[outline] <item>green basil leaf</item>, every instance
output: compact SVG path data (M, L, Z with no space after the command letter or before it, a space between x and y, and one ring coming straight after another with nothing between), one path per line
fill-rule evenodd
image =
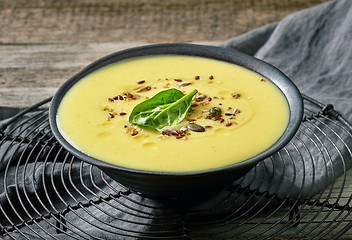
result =
M151 98L147 100L142 102L134 107L129 117L129 123L137 125L144 127L160 130L166 126L170 126L175 125L183 120L188 112L192 102L193 97L198 91L195 89L185 95L180 91L176 89L170 89L160 92Z

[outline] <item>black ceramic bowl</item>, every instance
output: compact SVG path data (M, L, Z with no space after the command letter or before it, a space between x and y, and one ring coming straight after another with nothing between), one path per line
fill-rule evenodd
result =
M119 182L129 188L152 197L191 197L214 193L221 190L225 187L241 177L258 163L281 149L289 142L296 132L300 124L303 113L303 103L301 95L295 85L280 71L271 65L255 58L236 51L220 47L188 44L159 44L139 47L125 50L111 54L92 63L63 84L59 89L52 100L49 118L52 131L59 142L71 153L78 158L88 163L95 165L113 179ZM62 99L70 88L81 79L90 73L109 64L130 58L151 55L162 55L164 54L187 55L215 59L239 65L258 73L273 82L282 92L286 97L290 111L289 122L286 129L283 134L277 142L260 154L242 162L229 166L205 171L176 173L164 172L145 171L136 169L130 169L107 163L89 156L81 152L75 148L63 138L58 129L56 117L58 108Z

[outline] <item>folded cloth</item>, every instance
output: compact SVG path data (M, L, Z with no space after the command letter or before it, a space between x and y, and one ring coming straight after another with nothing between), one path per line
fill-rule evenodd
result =
M352 122L352 4L351 0L339 0L330 2L289 15L280 22L268 25L222 43L221 46L238 50L270 63L286 74L298 87L302 93L319 101L328 104L332 104L336 110L346 118L348 122ZM345 136L347 143L334 139L327 138L318 146L318 139L310 140L314 136L322 136L322 128L313 126L309 129L305 123L286 150L288 155L279 160L277 155L263 162L250 172L242 182L242 186L248 186L277 194L281 197L307 199L322 191L347 169L351 166L352 159L351 154L352 143L349 136ZM339 153L326 157L320 150L322 146L332 152ZM347 134L345 129L338 129L337 132L341 135ZM337 147L330 142L337 141ZM300 150L299 157L296 149ZM325 126L322 122L317 124Z
M68 225L71 232L64 234L55 232L51 226L46 226L46 221L37 221L43 225L33 224L32 229L41 233L45 230L60 239L71 238L70 234L86 237L92 236L113 240L119 232L137 235L144 232L164 231L166 235L180 231L185 223L197 222L217 218L219 222L241 212L266 207L271 204L280 205L283 199L309 199L320 193L351 165L352 158L351 154L352 142L351 130L335 126L329 118L319 117L315 119L304 121L298 133L284 150L260 163L241 180L233 184L234 188L225 190L211 199L179 206L174 209L163 209L163 203L137 195L130 195L130 201L117 193L115 201L110 201L110 195L97 207L91 206L92 201L102 201L99 195L103 192L109 193L113 190L125 191L113 182L109 182L114 188L102 182L100 186L104 191L93 192L98 187L89 185L89 192L85 187L86 194L93 197L87 199L82 194L75 197L67 194L62 188L62 198L53 203L59 213L68 207L63 203L63 200L71 206L79 206L77 212L90 213L92 217L89 222L72 213L71 207L65 216L77 227L84 229L83 233ZM336 110L352 123L352 65L352 0L336 0L289 15L280 22L269 25L224 42L220 46L236 49L271 63L282 71L295 82L301 92L324 103L332 103ZM38 121L41 112L33 112L21 118L20 122L14 122L3 131L2 126L6 126L11 115L18 113L21 109L4 108L0 112L0 136L0 171L6 170L9 187L5 194L4 176L0 177L0 196L1 206L9 209L8 200L16 198L17 190L21 193L28 189L29 198L37 198L36 193L43 193L42 178L63 184L55 179L66 173L60 171L68 166L72 172L71 176L89 180L91 172L98 179L100 173L86 165L82 166L77 160L71 163L71 158L50 145L38 149L36 139L51 139L48 126ZM17 166L26 158L26 173L32 171L36 173L32 175L23 175L23 182L27 181L30 185L21 184L17 187L11 180L22 166ZM22 135L32 144L13 142L12 138L1 139L1 134ZM169 225L160 223L158 217L163 211L171 211L173 218L160 218L170 221ZM98 219L115 227L108 232L99 230L99 223ZM121 212L109 206L122 202L120 207L132 204L133 208ZM260 194L247 196L244 189L251 189ZM15 231L10 236L15 239L21 239L23 235ZM102 213L105 204L111 215ZM24 226L21 231L27 231L29 236L35 236ZM4 217L0 225L9 226ZM139 217L137 210L142 211L146 217ZM203 235L212 230L201 229ZM270 197L262 197L268 192ZM329 132L328 137L321 133ZM54 160L54 164L46 164ZM74 199L78 199L80 203L75 202ZM34 157L23 158L27 155ZM18 202L19 209L22 204Z
M352 1L348 0L336 0L294 13L288 16L279 22L268 25L222 43L221 46L236 49L272 64L286 74L297 85L301 92L313 98L325 103L330 103L350 122L352 122L352 26Z

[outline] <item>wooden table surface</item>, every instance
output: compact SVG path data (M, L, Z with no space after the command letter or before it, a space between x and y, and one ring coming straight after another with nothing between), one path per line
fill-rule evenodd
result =
M27 106L53 95L59 86L68 78L91 62L105 55L122 49L151 43L172 42L190 42L213 45L256 28L282 19L290 13L325 2L326 0L184 0L171 0L167 1L153 0L122 0L118 1L100 0L64 0L56 1L34 0L0 0L0 105L11 106Z
M328 1L326 0L195 0L171 0L167 1L153 0L122 0L118 1L100 0L62 0L56 1L34 0L0 0L0 106L28 106L53 95L57 89L62 83L91 62L107 54L127 48L151 43L172 42L188 42L212 45L216 45L228 39L273 22L279 21L289 14ZM350 233L346 238L352 237Z

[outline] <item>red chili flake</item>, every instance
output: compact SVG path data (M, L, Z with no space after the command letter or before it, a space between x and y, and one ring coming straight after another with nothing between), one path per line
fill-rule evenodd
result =
M225 125L227 127L228 127L232 125L232 122L230 122Z
M211 80L214 79L213 75L209 76L210 81Z
M122 112L118 114L121 116L123 116L127 114L128 113Z
M118 95L118 99L120 100L124 100L124 97L120 95Z
M200 76L195 76L195 80L199 80L200 78Z
M162 131L161 134L164 135L170 136L170 134L168 132Z
M124 128L127 128L129 126L125 125L124 124Z
M112 98L108 98L107 101L113 102L115 100Z
M185 136L180 135L175 137L177 138L175 139L180 139L184 137Z
M233 114L231 113L226 113L223 115L229 116L233 116Z
M137 135L138 133L138 131L134 131L130 134L133 136Z
M220 123L224 122L224 119L222 117L219 121Z
M222 115L216 115L214 118L214 120L220 120L222 117Z
M265 82L265 79L261 79L261 82Z
M188 130L186 127L181 127L179 131L180 131L180 135L186 135L186 134Z
M196 119L187 119L187 121L191 122L196 121Z
M192 103L191 107L197 107L199 105L196 103Z
M145 80L142 80L136 83L141 84L145 83Z
M211 119L211 116L209 115L205 118L207 119Z
M208 125L204 126L205 129L209 129L214 128L212 126Z
M120 97L117 96L113 97L113 100L118 100L119 98Z
M182 79L174 79L174 81L178 82L182 82Z
M114 114L110 113L109 112L109 117L112 118L114 118Z
M208 96L207 101L211 102L209 101L212 101L212 99L213 98L209 97Z
M123 93L123 95L127 96L122 98L126 99L125 98L127 97L128 98L133 98L133 94L132 94L128 92L127 93Z

